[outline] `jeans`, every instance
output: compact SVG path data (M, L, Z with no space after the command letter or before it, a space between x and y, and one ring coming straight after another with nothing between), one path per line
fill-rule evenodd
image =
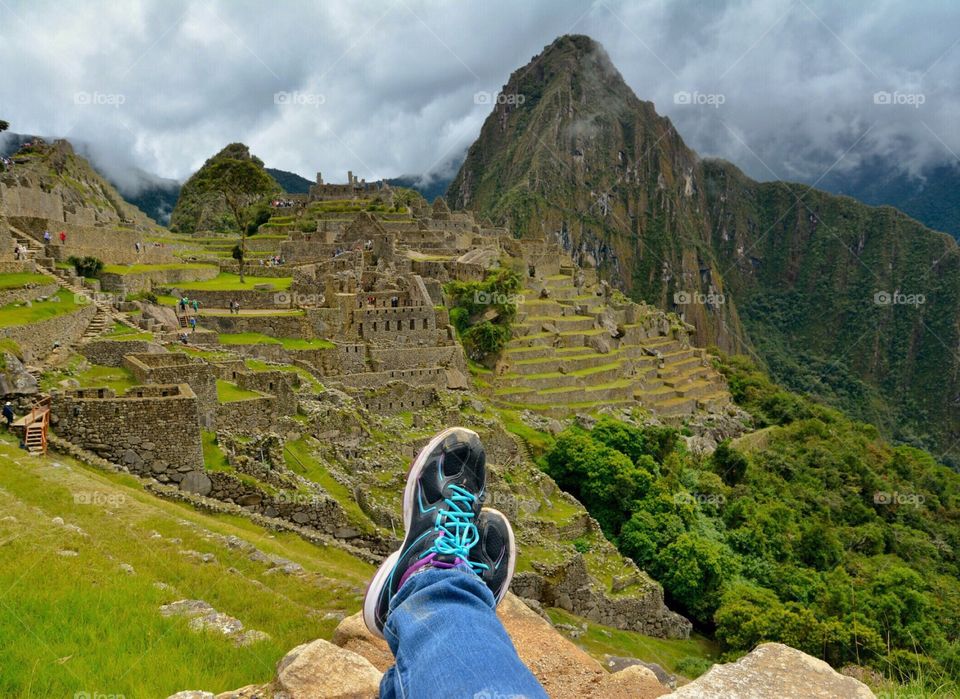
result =
M405 582L391 601L390 610L384 630L384 635L397 661L383 676L380 687L380 699L546 699L547 695L532 674L518 657L511 640L496 615L493 594L474 573L461 569L425 569Z

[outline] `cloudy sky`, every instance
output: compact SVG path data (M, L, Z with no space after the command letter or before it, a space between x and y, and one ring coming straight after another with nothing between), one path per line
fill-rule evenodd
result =
M320 169L328 181L342 181L348 168L366 178L448 170L475 138L490 107L483 99L559 34L582 32L600 41L635 92L673 120L688 143L702 154L728 158L759 179L783 178L816 181L826 170L843 171L869 155L891 156L915 171L930 163L957 162L960 151L960 4L954 0L878 0L837 3L830 0L597 0L593 2L558 0L342 0L338 2L128 0L107 2L58 0L0 0L0 117L11 122L11 131L63 136L90 143L99 165L123 179L131 166L181 181L227 142L243 141L270 165L312 177Z

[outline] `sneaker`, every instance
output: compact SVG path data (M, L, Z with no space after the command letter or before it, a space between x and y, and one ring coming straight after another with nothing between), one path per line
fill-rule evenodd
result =
M477 527L480 539L471 552L470 559L486 567L478 574L493 594L496 604L499 604L507 592L514 573L516 560L516 549L514 533L507 517L494 508L483 508L477 519Z
M403 506L405 537L401 548L389 556L379 568L367 588L363 610L365 624L374 635L382 637L391 599L410 576L426 567L443 568L467 566L478 574L486 568L486 564L471 560L471 553L481 540L476 522L485 485L485 454L478 435L471 430L455 427L440 432L424 447L411 465L404 493Z

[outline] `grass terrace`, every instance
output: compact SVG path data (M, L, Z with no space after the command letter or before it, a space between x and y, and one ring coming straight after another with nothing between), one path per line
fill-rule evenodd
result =
M103 335L103 338L115 341L135 341L140 340L153 341L154 337L153 333L141 331L122 324L122 323L115 322L112 329Z
M272 344L281 344L285 349L292 350L321 349L329 349L336 346L327 339L316 339L276 338L259 333L238 333L236 334L219 334L219 344L229 345Z
M79 303L71 292L62 289L45 301L34 302L29 306L22 304L9 304L0 308L0 328L24 325L41 322L68 313L75 312L89 303Z
M260 398L264 396L260 392L240 388L235 383L220 379L216 381L218 401L221 403L227 403Z
M338 549L310 543L292 534L266 530L243 518L197 511L187 504L155 498L131 476L100 472L65 456L28 458L8 434L0 435L0 528L4 563L0 568L0 587L14 603L0 605L0 697L67 697L86 693L130 697L164 697L191 686L219 692L270 681L277 663L291 648L317 638L329 638L340 616L354 612L361 605L363 587L375 569ZM161 616L159 606L184 598L200 599L241 620L247 629L263 630L271 638L240 649L227 637L190 631L187 618ZM302 565L306 572L300 576L268 574L269 567L250 558L249 552L219 544L211 535L240 537L268 555L279 555ZM179 553L182 549L214 554L215 559L207 564ZM57 516L88 535L77 533L51 520ZM134 575L119 569L121 562L132 567Z
M121 265L105 265L100 273L117 274L123 275L161 271L165 271L175 269L210 269L214 265L199 263L173 263L169 264L143 264Z
M252 290L255 285L269 284L274 291L288 290L292 282L292 277L257 277L249 274L245 275L245 281L241 283L239 275L231 273L221 273L216 278L204 281L176 283L176 287L185 291L231 291Z
M318 392L323 391L324 387L316 377L304 368L288 364L276 364L270 363L257 359L246 359L245 364L248 369L255 372L274 371L281 371L295 373L314 390Z
M51 283L53 280L47 275L32 273L2 273L0 276L0 290L11 289L16 289L34 285Z

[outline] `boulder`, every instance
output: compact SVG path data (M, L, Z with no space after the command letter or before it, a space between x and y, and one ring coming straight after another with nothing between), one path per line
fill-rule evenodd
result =
M31 395L38 392L38 383L35 377L28 372L20 360L13 353L5 352L0 355L3 359L2 370L0 374L0 395Z
M143 318L147 319L151 319L160 324L164 330L177 330L181 328L174 308L145 303L143 306Z
M363 657L324 640L320 639L296 647L279 662L275 685L278 691L291 699L374 699L379 696L379 686L382 673Z
M609 342L606 338L601 335L590 336L588 340L588 345L596 352L600 354L609 354L611 350Z
M842 675L823 661L780 643L763 643L735 663L716 665L698 679L674 692L670 697L678 699L837 699L873 699L874 695L866 685L856 679Z
M208 475L201 471L191 471L185 475L181 481L179 486L181 490L198 494L204 496L208 495L212 489L212 482Z
M653 671L641 665L633 665L615 673L606 676L600 681L596 696L606 699L644 699L663 696L670 694L670 689L662 685Z

